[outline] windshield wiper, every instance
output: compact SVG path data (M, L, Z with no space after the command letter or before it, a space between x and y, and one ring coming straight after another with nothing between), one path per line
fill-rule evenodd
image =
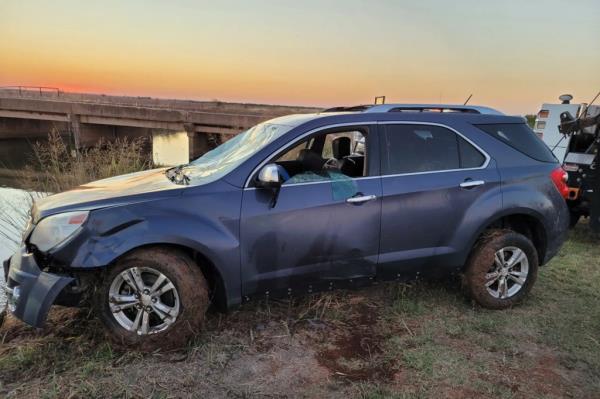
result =
M176 184L183 185L189 185L190 179L185 173L183 168L188 164L183 164L166 170L165 173L169 180Z

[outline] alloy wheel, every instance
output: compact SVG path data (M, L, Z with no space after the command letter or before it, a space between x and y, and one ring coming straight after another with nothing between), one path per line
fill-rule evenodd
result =
M510 298L517 294L523 287L527 280L529 269L529 262L527 256L524 251L517 247L509 246L501 249L496 252L494 258L494 264L489 270L485 277L485 285L488 293L495 298L504 299Z
M128 331L142 335L153 334L163 331L174 323L180 311L180 302L179 295L175 286L168 277L153 268L145 267L133 267L126 269L115 277L109 288L108 302L112 315L119 325Z

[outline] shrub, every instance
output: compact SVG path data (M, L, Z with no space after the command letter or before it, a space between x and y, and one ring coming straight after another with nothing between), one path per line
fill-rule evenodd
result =
M143 137L133 139L121 138L111 141L102 139L94 146L76 153L71 150L57 131L53 129L48 137L48 141L43 143L37 142L33 145L34 156L29 164L24 170L20 179L22 188L29 191L52 193L64 191L88 182L123 174L140 171L152 167L152 162L148 153L145 149L147 138Z

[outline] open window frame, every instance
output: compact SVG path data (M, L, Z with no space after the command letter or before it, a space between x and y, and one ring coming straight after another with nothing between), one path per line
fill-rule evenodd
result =
M379 148L378 124L374 122L363 124L346 124L326 126L311 130L299 136L272 153L255 168L250 175L246 187L251 188L257 187L257 181L258 175L262 167L270 163L274 163L286 153L303 142L310 141L320 136L324 137L329 134L355 132L360 132L365 139L365 158L363 176L357 177L347 177L350 179L361 179L379 176L380 171ZM322 154L324 138L316 148ZM307 183L292 183L288 185Z

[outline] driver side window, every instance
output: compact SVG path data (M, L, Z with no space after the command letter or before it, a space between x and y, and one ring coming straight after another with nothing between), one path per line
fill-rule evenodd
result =
M366 176L366 131L354 130L338 130L314 135L302 141L278 156L274 161L279 167L280 174L286 184L346 179Z

